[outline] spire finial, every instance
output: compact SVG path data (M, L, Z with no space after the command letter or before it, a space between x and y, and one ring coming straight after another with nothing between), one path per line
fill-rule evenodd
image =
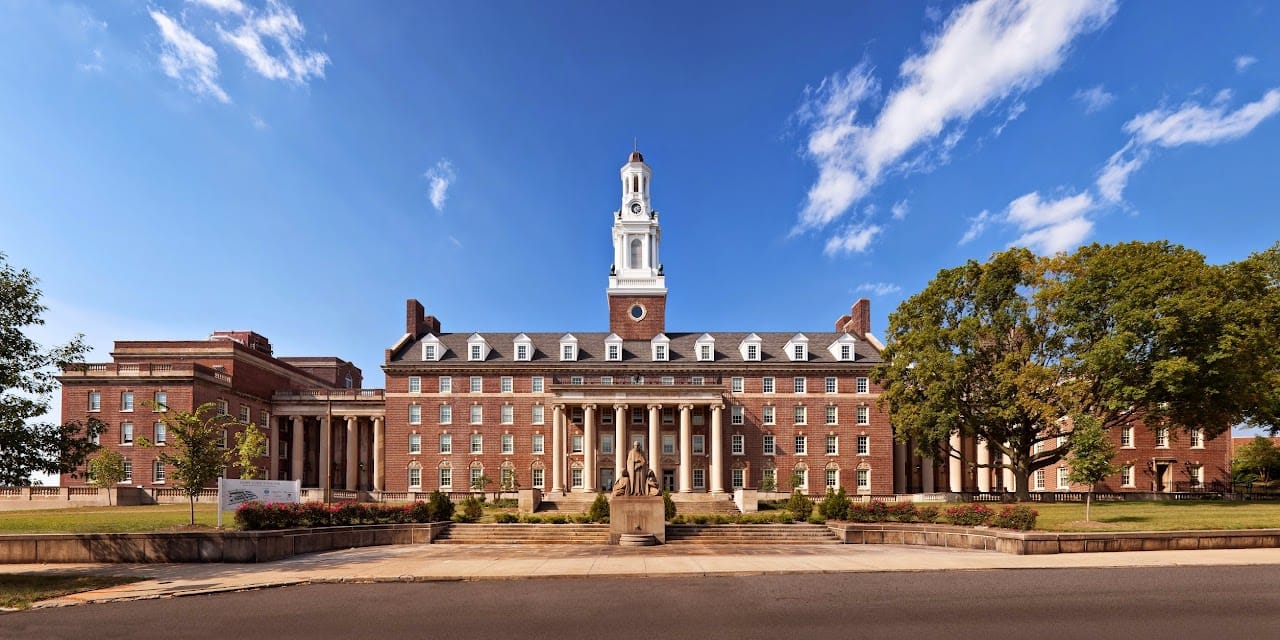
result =
M633 151L638 151L638 137L633 137Z

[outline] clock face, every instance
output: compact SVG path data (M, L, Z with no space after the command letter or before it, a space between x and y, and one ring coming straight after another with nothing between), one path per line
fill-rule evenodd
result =
M638 202L632 204L630 208L632 213L636 214L640 214L642 210L642 205Z

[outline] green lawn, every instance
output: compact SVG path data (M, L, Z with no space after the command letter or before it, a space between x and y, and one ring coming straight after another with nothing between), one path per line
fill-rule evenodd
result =
M1038 511L1037 530L1058 531L1154 531L1172 530L1280 528L1280 502L1182 501L1159 501L1155 502L1093 502L1090 523L1084 523L1085 507L1084 503L1030 504Z
M146 578L114 576L47 575L8 574L0 576L0 607L23 609L27 609L36 601L129 583L141 581Z
M112 533L145 532L183 527L189 523L189 504L164 504L157 505L118 507L85 507L51 510L40 510L0 512L0 534L11 533ZM216 526L217 516L214 504L196 504L196 524L212 527ZM234 514L229 512L224 515L224 526L235 528Z

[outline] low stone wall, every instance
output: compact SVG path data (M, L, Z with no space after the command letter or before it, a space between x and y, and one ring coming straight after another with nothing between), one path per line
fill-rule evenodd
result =
M432 542L450 523L367 525L269 531L248 531L113 534L26 534L0 535L0 564L27 563L172 563L217 562L249 563L274 561L300 554L357 547L398 544L423 544Z
M1018 555L1033 555L1092 552L1181 550L1280 547L1280 529L1075 533L1025 532L986 528L928 524L886 523L863 524L855 523L831 523L830 528L847 544L898 544L988 550Z

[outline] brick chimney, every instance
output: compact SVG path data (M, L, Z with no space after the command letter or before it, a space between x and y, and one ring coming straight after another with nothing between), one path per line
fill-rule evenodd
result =
M413 339L417 339L429 333L439 334L441 330L439 321L435 316L426 316L423 305L417 300L411 298L406 301L406 333L410 334Z
M850 314L842 316L836 323L836 332L846 332L860 339L865 339L866 334L870 332L870 300L866 298L861 298L852 306Z

